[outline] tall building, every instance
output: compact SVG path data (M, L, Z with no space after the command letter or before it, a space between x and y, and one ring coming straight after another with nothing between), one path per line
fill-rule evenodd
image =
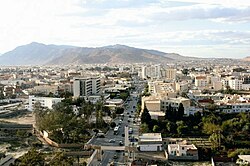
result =
M141 76L144 80L145 79L149 77L150 78L159 78L157 79L164 77L166 77L170 79L175 79L176 75L176 70L174 69L166 69L166 70L162 68L163 67L159 64L155 65L142 66L141 72Z
M165 69L165 75L166 73L165 78L168 79L175 80L176 78L176 69L172 69L168 68L170 69Z
M235 79L231 79L230 81L229 79L229 85L231 89L237 90L241 90L242 88L242 80Z
M207 77L205 76L196 76L195 79L195 86L198 87L206 87L208 84Z
M74 78L73 83L73 91L74 97L80 97L92 95L96 94L100 94L100 78L96 78L98 77L94 78Z
M142 66L142 71L141 75L142 79L146 79L147 78L146 67L147 66Z

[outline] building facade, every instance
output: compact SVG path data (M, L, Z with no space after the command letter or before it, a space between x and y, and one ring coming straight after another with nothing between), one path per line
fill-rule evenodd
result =
M96 94L100 94L100 78L74 78L73 83L73 93L74 97L80 97L92 95Z
M162 151L162 138L161 133L143 133L140 137L139 135L138 148L141 151L152 151L150 152L157 151Z
M29 103L28 110L33 111L34 104L38 102L40 103L42 107L46 107L47 108L52 109L52 106L57 103L61 102L64 98L57 98L45 97L41 97L29 96Z

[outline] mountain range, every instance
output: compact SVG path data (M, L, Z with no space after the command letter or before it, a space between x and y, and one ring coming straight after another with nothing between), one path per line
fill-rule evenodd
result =
M174 53L168 53L162 52L155 50L150 50L131 47L124 45L113 45L93 48L62 45L46 45L41 43L33 42L32 43L18 47L13 50L3 54L0 57L0 65L69 65L73 64L78 65L83 64L106 63L145 63L149 62L156 63L164 63L172 61L181 60L192 60L197 58L182 56L178 54Z

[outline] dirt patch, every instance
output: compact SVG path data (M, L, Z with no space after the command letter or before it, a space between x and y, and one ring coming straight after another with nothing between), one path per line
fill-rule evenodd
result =
M4 118L0 118L0 121L11 122L11 123L24 124L31 124L35 125L35 115L31 112L23 116L15 118L7 118L9 119Z

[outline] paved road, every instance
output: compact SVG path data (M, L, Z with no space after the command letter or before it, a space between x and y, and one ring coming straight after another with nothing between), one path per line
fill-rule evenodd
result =
M139 130L139 124L137 123L133 123L136 109L137 102L136 98L138 95L138 93L132 93L129 99L131 101L127 101L127 106L125 109L124 113L124 117L119 129L118 135L114 135L114 133L113 129L111 129L106 133L105 138L95 138L89 143L92 144L96 145L115 146L119 146L119 142L122 141L124 144L124 137L122 137L122 134L124 134L124 128L125 126L129 126L129 128L133 128L133 134L130 135L133 137L138 138ZM109 163L114 162L115 165L121 165L125 163L126 163L124 155L126 154L122 151L123 152L109 151L104 151L102 158L102 161L97 161L96 157L95 159L89 164L94 166L99 165L107 166ZM115 120L116 124L118 124L121 118L122 117L117 117ZM109 143L110 138L111 139L115 139L115 143ZM117 158L113 159L116 154Z

